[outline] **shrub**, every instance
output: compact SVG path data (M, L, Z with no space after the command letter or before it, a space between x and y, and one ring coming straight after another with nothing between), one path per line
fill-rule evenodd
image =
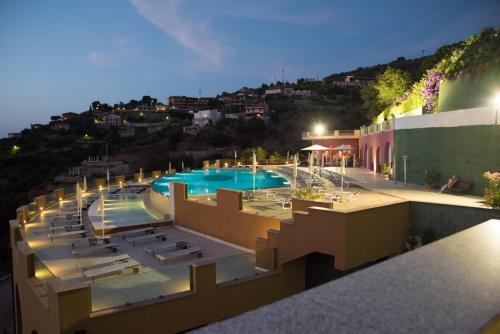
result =
M483 176L486 182L485 193L485 201L489 206L493 208L500 209L500 172L484 172Z
M313 192L312 188L297 188L293 193L293 197L297 198L298 199L303 199L312 200L319 199L321 195L317 194L313 193Z

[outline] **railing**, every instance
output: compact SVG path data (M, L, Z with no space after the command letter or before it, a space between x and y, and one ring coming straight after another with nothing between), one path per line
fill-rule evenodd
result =
M355 139L359 138L361 134L361 130L330 130L325 132L320 135L316 134L313 132L303 132L302 135L302 139L304 140L321 139Z
M361 136L365 136L384 132L391 131L394 129L394 119L390 119L379 123L372 124L366 127L361 127L360 131L361 135Z

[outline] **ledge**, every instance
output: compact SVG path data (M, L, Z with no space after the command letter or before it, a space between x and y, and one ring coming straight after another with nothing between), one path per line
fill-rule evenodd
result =
M497 315L500 309L500 236L500 220L490 220L476 226L413 251L391 259L353 274L237 317L199 329L196 333L409 333L476 333Z

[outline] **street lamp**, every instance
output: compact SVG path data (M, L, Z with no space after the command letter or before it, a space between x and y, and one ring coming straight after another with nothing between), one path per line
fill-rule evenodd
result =
M323 125L321 124L316 124L314 128L314 133L319 136L320 136L324 133L325 129Z
M500 107L500 90L499 93L498 91L493 99L493 105L495 109L495 124L498 124L498 110Z

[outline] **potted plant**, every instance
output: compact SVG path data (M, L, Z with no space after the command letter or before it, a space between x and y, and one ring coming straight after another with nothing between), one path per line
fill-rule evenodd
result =
M390 180L390 168L389 164L386 163L382 165L382 172L384 176L384 177L386 180Z
M427 170L423 173L425 173L425 187L428 189L434 189L434 186L439 183L439 179L441 178L441 174L437 173L434 173L434 172L430 170Z
M433 189L433 186L435 178L432 171L430 170L425 170L424 173L425 177L424 181L425 183L425 187L428 189Z

